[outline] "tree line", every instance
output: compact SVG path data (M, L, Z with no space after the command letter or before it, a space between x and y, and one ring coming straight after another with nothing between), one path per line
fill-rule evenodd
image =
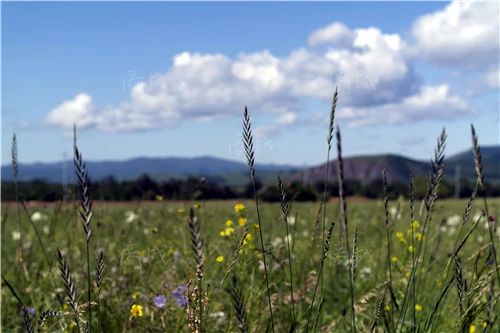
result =
M251 184L235 187L224 185L202 178L191 177L184 179L174 179L158 181L144 175L134 180L119 181L112 177L107 177L97 181L91 181L90 189L93 200L115 201L156 200L160 198L167 200L200 200L223 199L250 198L254 195ZM74 185L68 185L64 187L59 183L53 183L39 180L21 181L17 184L20 199L27 201L44 201L71 200L76 198ZM305 184L298 181L294 181L287 184L289 197L296 201L316 201L323 195L324 183ZM354 195L368 198L379 199L383 197L382 179L366 183L350 180L346 181L345 188L346 194L350 196ZM256 185L259 197L264 201L277 203L280 199L280 192L277 184L270 184L257 181ZM388 197L394 199L400 196L408 197L410 184L401 182L394 182L389 185ZM2 181L1 191L2 201L16 201L18 197L14 181ZM414 182L414 194L416 199L421 199L427 194L427 180L423 178L416 178ZM447 181L443 181L440 188L440 198L446 198L455 197L456 191L453 184ZM474 184L464 178L460 183L459 197L465 198L470 196ZM486 183L486 192L488 196L496 197L500 195L500 184ZM331 182L328 187L329 195L333 197L338 196L338 186L336 182Z

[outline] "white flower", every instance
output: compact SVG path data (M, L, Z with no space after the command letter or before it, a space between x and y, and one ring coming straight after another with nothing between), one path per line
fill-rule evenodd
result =
M306 230L305 230L302 232L302 236L305 238L309 237L309 232Z
M444 225L440 227L440 231L444 233L446 233L448 230L448 228Z
M281 237L277 237L272 241L271 245L272 243L272 247L277 247L283 243L283 241Z
M21 239L21 233L17 231L13 231L12 234L12 239L15 241L17 241Z
M372 274L372 271L370 267L363 267L362 269L361 267L360 273L360 277L363 278L363 279Z
M125 222L127 223L131 223L137 220L139 216L137 214L132 211L127 211L125 214Z
M448 226L453 227L454 227L460 224L462 220L462 218L458 215L454 215L452 216L447 218L446 223Z
M287 221L288 225L292 226L295 225L296 220L295 216L289 216L287 219Z
M49 227L48 226L44 226L42 230L44 234L48 235L50 230L49 231Z
M293 235L288 235L290 236L285 236L284 239L285 242L289 242L291 245L293 241L292 236Z
M479 243L482 243L484 240L483 236L478 236L477 239Z
M31 217L31 221L36 222L43 220L45 220L47 217L41 213L37 211L38 212L34 212Z

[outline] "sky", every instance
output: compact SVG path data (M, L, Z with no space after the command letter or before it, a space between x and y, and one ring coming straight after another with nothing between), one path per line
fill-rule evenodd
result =
M342 133L343 152L347 156L366 154L393 153L423 160L430 159L438 135L444 126L448 133L448 155L470 148L470 123L475 124L481 145L499 144L499 4L494 2L288 2L192 3L172 2L50 2L1 2L2 82L2 164L9 163L12 134L17 133L19 162L57 161L72 153L72 125L77 124L79 146L86 160L119 160L142 156L211 156L244 161L241 140L241 121L244 108L248 106L255 136L256 162L301 165L321 164L326 158L328 120L335 87L339 92L335 120Z

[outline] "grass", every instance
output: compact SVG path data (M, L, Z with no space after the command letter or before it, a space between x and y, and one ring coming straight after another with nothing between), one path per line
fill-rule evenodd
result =
M126 213L134 207L98 205L94 207L94 241L106 255L106 268L100 294L100 320L104 332L162 332L162 316L169 331L189 332L183 308L178 306L171 293L180 285L185 285L195 274L187 214L177 212L180 207L187 212L197 202L159 202L155 204L140 204L137 209L138 218L130 223L125 223ZM238 331L241 324L236 313L245 313L247 332L263 332L269 324L264 272L259 269L261 258L258 239L256 212L251 202L244 202L247 225L240 227L237 221L239 215L233 209L235 202L206 202L202 224L206 257L203 279L208 286L209 308L205 323L208 331ZM379 302L385 290L387 267L385 253L384 206L382 200L350 204L349 219L358 225L356 295L355 302L357 327L361 332L371 325ZM52 283L59 280L58 266L42 269L38 280L33 276L44 261L33 231L26 232L25 254L30 280L19 277L15 268L15 244L11 233L16 230L14 205L3 205L3 211L8 217L2 221L2 274L15 290L24 305L37 308L37 315L48 309L65 313L62 317L47 317L45 327L52 333L64 323L69 328L73 319L71 309L60 305L59 299L65 296L63 283ZM293 279L295 288L297 331L304 330L321 256L321 230L313 235L318 204L294 203L292 211L296 221L290 228L294 258ZM260 206L268 253L270 286L277 332L287 331L291 322L288 259L280 204L265 204ZM421 276L426 282L418 285L418 302L423 308L415 313L417 325L423 325L434 307L436 298L446 283L441 277L454 247L460 225L443 231L439 222L456 215L461 216L467 200L437 201L435 212L436 223L428 230L429 244L433 244L442 235L436 261L426 266ZM346 252L335 232L327 258L329 265L324 274L323 326L316 331L328 331L328 327L344 332L350 331L350 295ZM83 231L75 218L73 205L65 204L54 218L52 229L42 234L49 253L55 253L57 246L64 251L64 257L71 265L73 283L77 288L77 304L85 303L84 289L86 284L85 243L81 241ZM407 244L392 236L393 277L396 302L401 304L412 266L412 254L408 252L410 211L405 205L406 201L389 202L389 212L401 206L401 217L389 214L394 233L403 232ZM488 254L488 232L482 220L461 249L462 273L471 289L480 278L481 269ZM226 268L247 226L254 239L245 244L232 270L243 300L235 312L232 296L219 286L225 274ZM449 292L434 320L434 332L456 332L459 318L457 294ZM18 303L8 288L2 288L2 327L6 332L19 330L24 325ZM479 298L480 311L474 313L474 323L479 330L488 317L486 287ZM162 309L156 308L151 301L158 293L167 296L167 306ZM133 303L144 306L144 316L132 319L129 311ZM227 237L220 237L227 219L233 220L235 232ZM500 214L500 201L492 198L489 211L493 214ZM29 207L31 212L39 211L49 217L54 207ZM377 330L384 331L383 316L389 313L384 306ZM36 222L41 231L52 222L48 219ZM480 212L482 206L473 204L472 217ZM474 223L464 225L464 235L473 227ZM402 324L407 332L411 326L411 319ZM215 260L220 254L226 259L221 264ZM213 317L218 312L224 312L224 319ZM490 276L493 272L486 270L481 276ZM481 256L476 270L476 257ZM498 318L493 319L498 327ZM193 208L198 212L204 208Z
M427 196L420 202L414 201L412 189L409 198L390 201L387 195L389 186L383 173L384 200L356 202L345 196L341 137L339 127L335 134L337 151L338 203L324 198L320 203L292 203L284 181L278 178L281 200L280 204L261 204L255 190L256 176L254 142L249 113L245 108L243 123L243 139L254 196L254 201L173 202L159 201L154 204L139 202L132 205L105 204L92 206L87 170L74 138L74 161L78 184L79 201L43 206L32 206L23 202L2 204L2 322L3 331L59 332L375 332L500 332L498 309L500 276L496 252L500 231L495 224L500 212L500 199L484 197L481 155L476 132L472 126L472 142L477 182L470 200L439 200L439 191L445 160L446 132L442 131L432 160ZM335 92L328 130L328 161L333 135L334 112L338 97ZM17 175L17 141L14 135L12 154L14 171Z

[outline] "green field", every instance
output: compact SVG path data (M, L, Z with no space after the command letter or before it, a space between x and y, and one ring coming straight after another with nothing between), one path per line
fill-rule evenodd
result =
M243 202L245 209L238 212L233 208L237 202L175 202L162 201L130 204L96 204L93 209L91 246L92 300L100 305L92 304L93 332L97 327L97 312L102 332L190 332L185 309L182 305L184 294L174 292L191 279L197 285L195 256L191 247L191 235L188 223L190 209L199 218L204 256L202 287L202 309L194 312L202 318L203 331L212 332L239 332L235 308L244 309L247 332L264 332L271 327L256 212L254 202ZM367 333L377 317L375 332L390 331L392 318L400 332L411 331L413 320L422 333L432 313L427 332L461 332L495 331L499 326L498 311L490 308L498 301L498 288L491 292L490 286L495 277L494 268L487 263L490 240L485 218L480 216L484 203L478 199L471 210L470 219L460 233L462 217L467 201L438 201L427 232L422 235L425 211L420 202L415 202L414 247L427 242L416 276L415 301L410 299L405 318L398 324L412 265L412 234L409 204L403 199L389 202L389 235L391 247L392 302L388 288L387 240L383 201L348 200L348 224L350 245L357 228L357 240L354 276L354 297L357 331ZM87 318L87 273L84 232L77 213L78 204L19 207L13 203L2 205L2 328L5 333L23 331L23 320L19 300L36 314L27 314L34 326L43 310L60 311L59 316L47 318L41 332L77 332L73 311L69 306L56 259L56 248L60 249L69 265L76 291L80 324L83 332ZM319 203L292 203L289 222L296 331L305 331L322 255L322 218L318 219ZM351 330L351 316L348 257L341 229L339 204L332 201L327 206L327 225L335 220L332 240L324 268L324 280L319 285L308 331L347 332ZM292 322L290 280L285 225L279 204L262 204L260 208L268 268L275 332L288 332ZM446 278L446 269L458 237L462 239L478 220L477 226L460 252L462 278L467 285L461 308L454 278L436 312L433 307L449 280L457 274L453 260ZM94 276L99 250L104 252L105 269L99 300ZM232 268L228 267L246 227L250 231ZM489 215L500 216L500 199L488 199ZM229 288L237 289L243 296L239 307L234 304ZM498 248L500 234L498 230L494 237ZM34 227L40 235L41 245L34 231ZM49 258L44 257L42 246Z

